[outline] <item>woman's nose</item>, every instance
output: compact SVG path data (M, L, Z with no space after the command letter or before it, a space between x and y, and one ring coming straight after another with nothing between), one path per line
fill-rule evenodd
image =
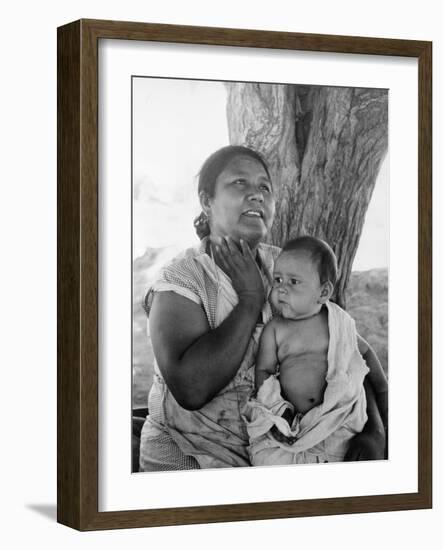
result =
M252 201L260 202L260 203L264 202L264 196L262 190L257 187L251 187L248 194L248 199Z

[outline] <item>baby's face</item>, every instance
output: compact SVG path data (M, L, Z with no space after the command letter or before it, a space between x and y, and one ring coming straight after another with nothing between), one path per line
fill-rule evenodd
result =
M309 317L316 314L320 310L322 302L320 301L321 297L322 287L316 266L312 261L309 254L303 251L291 251L281 253L277 259L274 267L273 288L271 294L271 302L281 316L288 319L301 319Z

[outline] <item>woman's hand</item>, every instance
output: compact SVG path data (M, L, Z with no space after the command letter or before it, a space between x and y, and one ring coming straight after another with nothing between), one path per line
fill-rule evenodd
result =
M258 266L247 242L240 238L240 248L229 237L221 239L221 244L215 246L215 255L216 262L231 279L232 285L240 300L250 301L260 310L265 300L265 294L263 282Z
M383 437L377 438L364 432L362 432L355 436L350 442L349 448L344 458L344 461L356 461L377 460L381 460L385 458L385 454L384 450L385 446L385 441Z

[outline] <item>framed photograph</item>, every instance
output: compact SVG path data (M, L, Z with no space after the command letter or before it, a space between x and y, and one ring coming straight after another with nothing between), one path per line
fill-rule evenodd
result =
M80 20L58 28L58 522L80 530L92 530L428 508L432 507L432 375L431 371L432 251L432 47L431 42L89 20Z

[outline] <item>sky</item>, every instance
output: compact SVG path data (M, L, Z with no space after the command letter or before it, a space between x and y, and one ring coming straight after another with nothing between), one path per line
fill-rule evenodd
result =
M168 247L183 249L196 244L197 239L192 223L193 218L200 212L197 194L197 178L198 172L205 159L217 149L229 143L226 112L226 91L223 83L217 82L138 77L133 80L133 258L142 255L147 248ZM381 168L366 216L358 250L353 265L353 270L357 271L388 266L388 175L389 159L386 158Z

